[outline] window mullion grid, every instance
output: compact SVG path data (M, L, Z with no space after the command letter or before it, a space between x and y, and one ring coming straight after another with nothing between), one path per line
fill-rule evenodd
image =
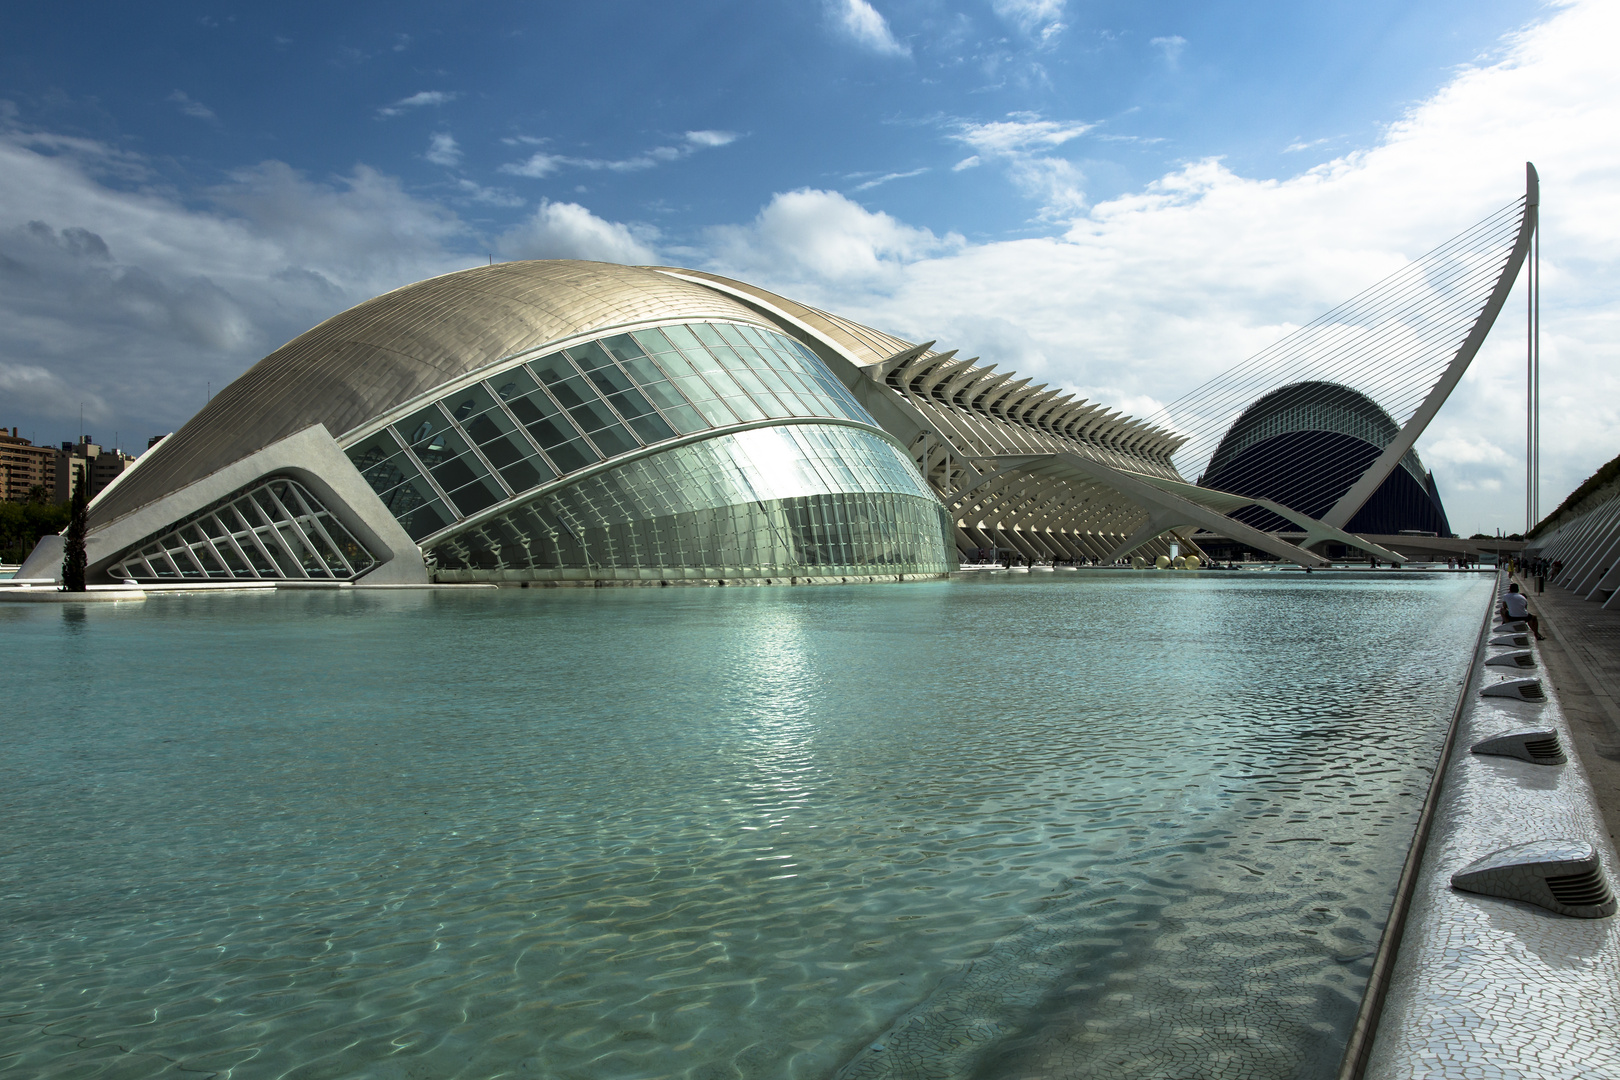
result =
M235 549L242 564L255 579L262 579L263 575L242 548L237 528L231 526L216 512L216 517L224 527L225 539ZM234 502L223 508L234 512L245 528L245 535L252 537L252 528L236 508ZM273 559L270 565L274 565Z
M242 499L237 501L237 506L245 502L250 506L255 516L265 523L261 526L255 526L246 514L242 514L245 523L249 524L248 535L264 555L270 566L283 578L288 577L281 563L270 550L266 541L266 534L274 537L274 541L292 561L295 568L307 578L307 572L303 571L300 560L288 549L280 536L275 523L252 496L251 491Z
M494 466L484 455L480 447L443 404L438 402L440 410L448 419L452 426L452 430L459 434L477 461L483 465L509 499L516 494ZM498 395L494 400L499 401Z
M692 357L686 354L681 346L670 340L670 346L686 359L692 370L693 376L711 391L711 400L718 402L727 413L732 415L735 421L740 421L741 418L736 416L736 412L726 403L726 398L705 375L700 364L693 361ZM699 348L703 349L708 361L713 363L723 373L725 369L716 355L708 353L706 345L699 339ZM736 380L731 380L735 385ZM742 390L740 384L738 390ZM671 380L672 384L678 386ZM692 407L696 407L695 402Z
M613 357L614 366L624 375L631 385L658 417L673 431L679 433L680 429L662 412L661 408L640 384L620 362L617 357ZM685 401L688 408L695 408L694 404L686 399L685 395L677 385L664 373L666 381L673 391ZM644 357L659 371L664 371L651 354L644 353Z
M449 512L459 519L465 517L441 486L431 472L417 456L414 450L394 428L391 422L387 429L405 454L417 469L419 474L428 484ZM448 418L441 406L439 412Z
M576 438L584 440L586 445L596 451L603 461L608 455L600 455L600 451L595 449L595 445L585 434L578 423L568 410L552 392L551 388L530 368L525 363L524 368L534 380L538 389L553 405L562 419L575 434ZM565 471L558 469L558 476L566 475Z
M346 571L346 577L355 577L354 567L321 521L319 514L312 509L305 498L303 489L295 483L288 481L289 490L302 510L301 518L306 522L313 525L327 544L329 549L336 557Z
M556 476L561 477L567 473L561 469L549 457L532 434L510 409L506 401L493 389L493 377L481 384L495 402L498 407L514 428L531 447L537 457L544 463L548 465ZM533 377L533 373L523 363L515 366L521 367ZM543 390L543 384L536 378L535 385ZM507 371L516 370L508 367Z
M230 529L224 527L216 512L207 514L200 518L196 524L208 547L227 577L233 578L237 575L231 568L230 562L222 557L215 537L206 529L202 528L202 520L211 518L216 528L228 538Z
M310 553L316 563L324 568L328 577L334 577L331 567L322 551L309 539L309 535L299 520L302 515L287 506L285 501L278 496L271 485L266 485L265 489L274 503L287 516L287 522L299 540ZM299 499L300 508L307 512L307 506ZM294 486L288 481L289 492Z
M192 549L192 545L186 541L182 532L179 536L185 556L194 564L197 574L206 579L208 576L208 572ZM182 573L182 577L189 575Z
M283 526L290 528L299 542L303 544L314 560L325 568L325 560L313 547L297 524L294 516L276 495L271 485L267 484L261 488L276 509L285 517L284 521L274 520L272 515L259 506L261 513L270 522L270 531L275 534L276 540L292 559L294 564L305 578L313 578L302 557L288 540ZM253 500L257 506L257 500Z

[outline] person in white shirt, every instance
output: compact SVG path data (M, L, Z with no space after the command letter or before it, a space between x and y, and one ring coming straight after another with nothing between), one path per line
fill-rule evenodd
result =
M1529 612L1528 600L1519 590L1519 586L1517 582L1509 584L1509 591L1501 597L1501 610L1504 621L1524 621L1539 640L1545 636L1540 633L1537 617Z

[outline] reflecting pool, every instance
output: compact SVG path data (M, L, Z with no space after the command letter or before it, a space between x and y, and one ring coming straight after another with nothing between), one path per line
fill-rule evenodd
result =
M1491 584L1487 575L1076 572L885 586L167 595L134 605L0 605L0 634L13 678L0 732L0 1070L33 1076L733 1078L773 1077L1319 1077L1339 1058Z

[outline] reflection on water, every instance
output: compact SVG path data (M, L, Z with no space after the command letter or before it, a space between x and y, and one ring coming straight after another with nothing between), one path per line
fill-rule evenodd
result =
M880 587L169 596L81 611L71 625L53 610L0 609L0 636L20 678L1 723L0 1062L20 1075L440 1076L667 1077L933 1076L1312 1077L1330 1070L1346 1035L1489 585L1484 579L1083 574Z

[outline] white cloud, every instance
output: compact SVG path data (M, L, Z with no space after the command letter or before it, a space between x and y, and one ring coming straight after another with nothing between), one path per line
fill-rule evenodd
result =
M1091 131L1096 125L1083 122L1064 122L1048 120L1034 113L1014 111L1006 120L986 122L958 121L954 124L954 137L983 154L1007 155L1052 149Z
M1064 0L992 0L992 7L996 14L1014 25L1025 34L1036 34L1044 41L1049 41L1067 27L1060 21L1065 7Z
M856 186L855 191L864 191L896 180L909 178L921 175L929 171L928 167L924 167L904 172L889 173L865 181Z
M524 161L505 164L499 168L504 173L537 179L549 176L565 168L624 173L641 171L682 159L702 150L726 146L741 137L734 132L716 130L686 131L677 145L658 146L633 157L621 159L586 158L539 151ZM544 145L548 140L519 136L502 140L511 145Z
M437 133L431 136L429 146L425 156L429 162L448 167L457 165L462 157L462 152L453 136L448 133Z
M657 231L647 226L632 226L602 219L576 203L543 201L530 218L502 235L496 242L497 250L508 259L583 259L637 265L653 264L658 261L653 245L657 237Z
M86 401L87 418L127 432L171 430L203 404L205 383L221 386L276 346L355 302L393 287L467 265L475 240L453 214L405 194L396 181L364 168L329 182L314 182L276 161L238 172L216 187L181 200L128 181L145 175L143 161L88 140L0 132L0 395L48 440L76 431L78 402Z
M86 423L99 423L111 414L106 402L92 389L74 387L54 373L36 365L0 362L0 392L13 410L19 409L30 413L64 417L76 415L81 406Z
M910 56L910 47L895 39L885 18L866 0L829 0L829 11L836 26L859 45L883 55Z
M1051 156L1048 152L1093 130L1096 125L1080 121L1058 122L1030 112L1014 112L1003 120L984 122L957 120L951 122L951 137L977 151L975 155L958 163L954 168L960 171L987 159L1001 161L1019 192L1039 203L1041 218L1063 219L1081 211L1085 205L1084 178L1079 169L1062 157Z
M184 114L201 119L212 120L216 119L216 114L205 105L189 97L186 93L177 89L168 96L167 100L176 103Z
M1620 76L1607 45L1620 35L1620 7L1577 1L1506 43L1502 55L1459 71L1447 86L1394 122L1378 143L1284 179L1248 179L1217 160L1192 161L1133 193L1069 214L1059 235L911 253L878 261L883 273L840 273L837 259L812 259L820 275L792 262L788 237L767 242L766 214L746 230L757 247L729 264L790 288L813 281L817 304L999 363L1010 349L1021 374L1054 381L1113 407L1137 398L1172 400L1215 373L1237 363L1512 200L1522 189L1524 159L1535 160L1544 180L1543 488L1550 506L1620 449L1620 142L1592 134L1620 129ZM1516 292L1474 365L1417 448L1433 468L1457 532L1522 528L1523 395L1524 301ZM1022 183L1078 189L1078 178L1041 161L1085 127L1015 116L1000 125L960 123L953 134L985 159L1026 170ZM989 314L1028 335L1020 345L978 316ZM814 247L820 236L810 227L801 241Z
M711 148L724 146L736 141L739 137L738 133L718 130L685 131L684 138L687 144L694 148Z
M981 159L979 155L973 155L959 161L952 166L952 171L961 171L975 167L981 164Z
M1150 40L1150 45L1160 49L1168 66L1172 69L1178 68L1180 58L1187 44L1187 39L1178 35L1155 37Z
M380 116L387 117L397 116L411 109L429 106L438 106L446 104L454 100L460 95L456 92L436 91L422 91L399 100L378 110Z
M884 212L872 213L839 193L806 188L776 195L748 225L716 227L708 233L715 264L743 275L763 275L772 280L807 285L817 290L830 285L870 288L890 283L907 263L962 247L965 241L954 233L942 238L928 230L907 226Z

